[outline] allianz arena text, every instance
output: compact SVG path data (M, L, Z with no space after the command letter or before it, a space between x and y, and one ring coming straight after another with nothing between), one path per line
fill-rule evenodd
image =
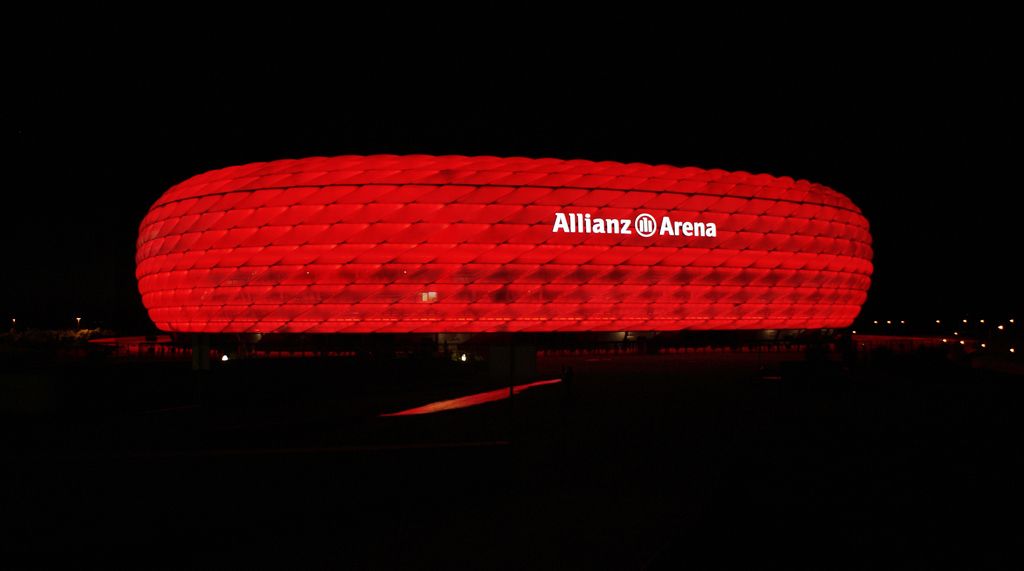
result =
M840 328L851 324L865 301L873 268L869 223L848 197L819 184L762 174L578 160L412 155L378 155L286 160L231 167L197 175L169 189L153 205L140 226L136 259L140 293L153 322L164 331L219 333L385 333L722 330Z

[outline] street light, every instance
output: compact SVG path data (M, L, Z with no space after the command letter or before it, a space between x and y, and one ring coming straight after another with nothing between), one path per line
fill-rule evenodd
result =
M80 330L80 324L81 318L79 317L80 318L76 318L77 324Z

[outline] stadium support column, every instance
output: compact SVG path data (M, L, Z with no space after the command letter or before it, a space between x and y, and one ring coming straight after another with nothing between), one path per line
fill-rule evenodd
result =
M209 370L210 366L210 339L208 333L194 333L192 336L192 360L193 370Z
M491 376L500 379L525 380L535 380L537 375L536 346L536 340L531 336L519 334L507 334L500 342L489 344L489 363Z

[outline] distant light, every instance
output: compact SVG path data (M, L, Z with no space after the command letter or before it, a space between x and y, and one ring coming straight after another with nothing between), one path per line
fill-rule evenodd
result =
M892 322L891 321L887 321L887 324L891 324Z
M224 361L228 361L229 359L230 358L226 355L224 355L221 360Z
M960 342L961 345L964 345L965 343L962 339Z
M942 342L945 343L947 342L947 339L942 339Z
M461 358L461 359L464 363L467 359L467 358L466 354L463 354Z
M874 320L874 324L878 324L878 323L877 319L875 322Z
M858 332L854 331L851 333L855 334Z
M964 319L966 320L963 320L963 323L968 323L968 320Z
M939 324L940 322L940 320L936 320L936 323Z
M1015 352L1013 347L1012 349L1011 347L1010 352L1013 353Z
M1014 323L1014 320L1012 319L1009 320L1010 323Z
M1001 325L999 326L998 327L999 330L1003 330L1005 326Z
M987 347L986 346L986 344L982 343L981 346L983 348Z
M982 320L980 320L980 323L984 323L985 322L982 318Z
M954 332L954 335L958 336L958 332Z
M905 321L901 320L900 322L901 324L905 324Z

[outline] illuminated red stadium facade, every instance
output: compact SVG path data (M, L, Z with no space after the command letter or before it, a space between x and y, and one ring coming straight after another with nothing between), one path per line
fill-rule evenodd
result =
M136 257L140 292L151 317L161 330L180 332L283 333L533 332L554 331L675 331L699 329L817 329L849 326L863 305L870 282L872 250L868 222L848 198L822 185L742 172L573 160L480 157L379 155L287 160L232 167L201 174L171 188L155 203L141 224Z

